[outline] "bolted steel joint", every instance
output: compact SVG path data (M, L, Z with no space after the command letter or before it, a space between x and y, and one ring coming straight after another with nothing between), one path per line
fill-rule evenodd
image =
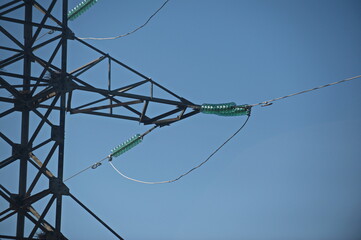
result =
M49 182L49 188L51 192L52 193L58 195L69 195L70 192L69 189L60 179L56 178L51 178Z

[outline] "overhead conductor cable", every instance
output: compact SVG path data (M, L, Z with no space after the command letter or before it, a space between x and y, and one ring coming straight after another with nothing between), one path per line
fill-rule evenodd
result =
M139 180L129 177L116 168L112 162L113 157L117 157L136 146L142 141L143 137L159 126L156 125L142 135L138 134L134 136L128 140L114 148L108 156L77 173L70 177L65 180L66 181L91 168L95 169L101 165L103 161L107 160L114 170L123 177L129 180L145 184L158 184L169 183L177 181L190 173L200 167L208 161L225 145L242 130L247 123L250 117L251 108L255 106L268 106L272 104L272 102L305 93L327 87L338 84L343 82L350 81L356 79L361 78L361 75L360 75L345 79L306 90L273 99L255 104L249 105L241 105L237 106L234 102L229 103L215 104L205 104L195 107L201 112L207 114L213 114L221 116L238 116L247 115L247 118L241 127L222 144L214 151L202 162L188 171L174 179L165 181L152 182Z
M79 37L79 39L86 40L112 40L127 36L131 34L136 32L147 25L154 16L171 0L166 0L161 6L161 7L156 10L147 20L147 21L140 26L129 32L122 35L111 37Z
M252 107L260 105L263 106L268 106L273 104L272 102L291 97L309 92L320 89L338 84L356 79L360 78L361 76L361 75L359 75L352 77L348 78L335 82L323 85L306 90L301 91L296 93L291 94L281 97L280 97L266 101L265 101L255 104L249 105Z
M285 96L262 102L257 104L247 105L243 105L237 106L234 102L229 103L219 104L202 104L199 111L208 114L215 114L221 116L235 116L246 115L248 116L246 120L242 126L230 137L219 147L205 160L195 167L191 169L187 172L174 179L166 181L153 182L149 182L136 179L127 176L120 171L113 165L111 161L109 162L116 172L126 179L137 182L147 184L158 184L175 182L201 166L205 163L226 144L235 136L241 131L248 121L250 116L250 111L252 107L260 105L263 106L268 106L272 104L272 102L294 96L316 90L338 84L344 82L353 80L361 77L360 75L345 79L335 82L327 84L310 89L291 94Z

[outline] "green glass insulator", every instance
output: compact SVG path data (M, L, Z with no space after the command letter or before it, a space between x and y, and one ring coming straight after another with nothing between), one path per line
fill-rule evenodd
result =
M250 108L246 105L242 105L238 106L233 102L229 102L231 103L213 104L202 104L201 107L200 112L207 114L214 114L220 116L234 116L249 115L250 113Z
M201 107L200 111L203 113L208 114L217 114L222 112L226 112L230 110L231 109L237 105L233 102L229 102L231 103L213 104L202 104Z
M97 2L99 1L97 0L84 0L79 4L68 12L68 20L72 20L71 21L75 19L85 12L87 10Z
M136 134L136 135L119 145L113 149L111 151L111 156L113 157L117 157L122 154L128 151L140 143L141 143L142 139L140 134Z
M230 110L226 112L223 112L216 115L225 116L236 116L249 115L250 113L250 108L245 105L240 105L242 106L237 106Z

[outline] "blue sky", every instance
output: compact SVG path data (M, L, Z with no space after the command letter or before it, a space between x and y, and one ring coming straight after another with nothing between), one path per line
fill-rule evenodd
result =
M249 239L254 240L275 239L320 240L359 239L361 235L361 174L361 129L360 125L361 79L279 101L268 107L255 107L244 130L201 168L175 183L160 185L144 185L123 179L107 163L95 170L90 170L67 182L71 192L123 237L130 240L153 239ZM243 104L253 104L361 74L361 27L360 1L211 1L171 0L145 28L127 37L116 40L88 42L132 67L178 94L198 104L232 102ZM199 114L167 127L161 128L148 135L140 145L113 161L116 166L130 176L147 181L160 181L174 178L201 162L243 124L245 117L230 118ZM84 115L68 115L66 125L65 178L106 156L112 148L137 133L142 133L150 128L135 122ZM133 1L102 0L75 21L68 23L77 37L105 37L123 34L142 24L164 1ZM112 235L73 201L65 196L63 212L63 232L70 239L112 239ZM99 56L75 42L69 42L69 71ZM106 72L94 70L86 80L97 83L106 82ZM137 78L122 72L112 78L119 85ZM15 178L2 170L1 181L10 188L15 187ZM79 94L75 101L88 101L90 97ZM5 117L1 123L11 125L11 119ZM14 222L9 221L2 226L10 229ZM79 1L71 0L68 7L76 5ZM14 132L18 131L18 126L12 125Z

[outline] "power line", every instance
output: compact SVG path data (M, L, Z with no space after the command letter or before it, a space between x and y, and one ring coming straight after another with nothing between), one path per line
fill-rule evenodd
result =
M64 180L64 182L65 182L71 179L88 170L91 168L94 169L101 165L103 161L104 161L111 158L111 157L109 154L108 156L97 162L80 171Z
M125 34L113 37L101 37L103 38L97 37L79 37L79 39L86 40L112 40L127 36L133 33L134 33L147 25L154 16L171 0L166 0L161 6L161 7L156 10L147 20L145 23L133 30Z
M290 97L316 90L334 85L345 82L353 80L361 77L361 75L360 75L345 79L335 82L320 86L306 90L291 94L281 97L280 97L266 101L261 102L256 104L249 105L250 107L259 106L257 105L266 106L272 105L272 102L276 101Z
M208 161L225 145L233 138L244 128L248 121L250 117L250 115L248 115L247 118L241 127L233 134L223 143L214 151L202 162L198 165L194 167L188 171L174 179L165 181L153 182L149 182L136 179L128 177L117 169L113 164L111 160L109 160L110 165L112 166L115 171L123 177L129 180L134 181L139 183L148 184L158 184L171 183L179 180L183 177L187 175L193 171L200 167Z
M246 120L241 127L222 144L213 152L207 157L207 159L202 162L188 171L174 179L165 181L153 182L149 182L136 179L127 176L120 171L113 165L112 160L112 153L94 164L91 165L77 173L66 179L64 182L74 177L91 168L94 169L103 164L101 163L108 159L108 161L115 171L123 177L129 180L145 184L158 184L169 183L177 181L190 173L200 167L208 161L225 145L242 130L247 123L250 117L250 113L248 112L248 116ZM268 106L272 104L272 102L276 101L301 94L316 90L334 85L344 82L350 81L356 79L361 78L361 75L360 75L345 79L335 82L323 85L313 88L295 93L273 99L255 104L247 105L249 111L251 110L252 107L260 105L263 106ZM141 139L147 134L154 130L154 129L159 126L155 126L140 136ZM122 150L122 148L119 149Z

